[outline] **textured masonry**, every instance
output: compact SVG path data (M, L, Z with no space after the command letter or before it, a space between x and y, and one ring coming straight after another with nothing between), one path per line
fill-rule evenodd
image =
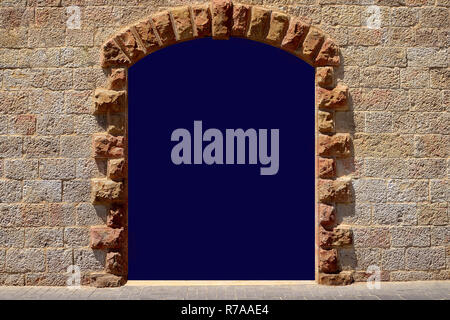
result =
M101 64L110 74L108 87L96 89L94 99L95 113L105 113L109 119L112 115L124 118L116 121L125 122L126 110L126 69L147 55L159 49L177 42L211 36L215 39L227 39L231 36L242 37L267 43L290 52L317 68L317 106L320 111L317 158L318 174L318 183L317 188L321 211L330 211L327 222L321 220L318 226L319 245L318 260L319 282L327 284L347 284L353 281L351 273L341 271L338 265L338 253L337 248L352 245L352 232L347 228L339 228L335 221L335 203L351 203L353 200L350 179L336 179L336 158L347 158L351 156L351 138L349 134L334 134L333 112L348 110L348 87L341 84L336 85L334 70L340 64L339 47L318 28L312 26L311 19L294 17L262 7L233 3L227 0L214 0L211 4L195 5L171 9L154 15L126 28L106 42L102 49ZM94 274L91 279L94 285L105 286L122 284L125 280L127 267L126 250L126 169L126 130L109 130L94 137L94 150L96 158L106 159L108 166L106 178L93 181L93 192L95 201L109 205L121 204L123 209L123 223L111 227L91 227L91 247L95 249L103 249L107 251L105 273Z
M449 68L449 2L445 0L375 0L381 11L381 28L371 29L364 26L370 15L365 1L315 0L284 1L233 3L229 1L198 2L176 0L169 3L150 0L131 1L77 1L82 13L82 29L67 29L66 7L73 1L12 0L0 2L0 285L66 285L68 265L80 266L83 285L120 286L127 278L127 69L150 53L178 42L204 37L219 39L241 37L266 43L292 53L316 68L316 207L317 280L324 284L344 284L368 279L367 267L374 265L380 267L383 281L393 281L450 279L449 174L450 163Z

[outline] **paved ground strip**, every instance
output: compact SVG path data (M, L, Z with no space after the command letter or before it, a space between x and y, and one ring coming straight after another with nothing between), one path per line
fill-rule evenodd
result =
M220 300L258 300L262 299L273 300L363 300L371 299L376 300L394 299L399 300L421 299L434 300L450 300L450 281L425 281L414 282L382 283L380 289L369 289L365 283L359 283L343 287L330 287L313 284L287 285L261 285L229 286L225 285L217 286L210 285L202 286L136 286L128 285L118 288L96 288L84 287L77 289L71 289L64 287L0 287L0 300L6 300L12 299L17 300L29 299L34 300L63 300L67 299L74 300L95 299L108 300Z

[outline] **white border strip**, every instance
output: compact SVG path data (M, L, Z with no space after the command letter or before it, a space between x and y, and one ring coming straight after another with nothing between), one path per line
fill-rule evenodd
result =
M317 283L313 280L286 281L270 280L272 281L251 281L229 280L208 281L188 280L147 280L130 280L126 282L126 286L270 286L277 285L275 286L284 285L314 285Z

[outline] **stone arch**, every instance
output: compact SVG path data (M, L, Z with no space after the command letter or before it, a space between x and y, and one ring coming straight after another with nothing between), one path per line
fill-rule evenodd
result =
M105 272L86 275L86 283L101 287L122 285L126 282L128 265L127 256L127 107L127 69L141 59L155 51L178 42L207 37L224 40L230 37L240 37L263 42L290 52L314 67L316 75L316 269L316 280L323 284L348 284L353 281L351 272L340 271L338 261L338 248L352 244L352 233L347 227L336 225L336 203L351 202L353 198L350 179L336 177L336 158L352 157L350 134L335 133L334 112L348 110L348 88L342 84L336 84L333 70L341 64L339 47L307 18L294 17L262 7L236 3L226 0L214 0L210 3L178 7L157 13L122 30L108 40L102 47L101 64L109 76L107 88L97 88L94 95L94 113L107 115L107 131L93 136L93 158L107 160L107 177L103 179L93 179L93 202L107 206L108 212L106 225L91 227L91 247L106 251Z

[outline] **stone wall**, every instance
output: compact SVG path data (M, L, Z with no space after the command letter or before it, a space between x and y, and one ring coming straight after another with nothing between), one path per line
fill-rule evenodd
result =
M450 261L448 201L449 140L449 75L448 62L450 1L446 0L274 0L245 2L268 10L251 11L255 28L246 30L246 37L280 46L296 16L304 16L301 21L319 32L317 37L309 30L296 44L301 48L285 48L317 67L318 146L318 221L319 269L323 283L344 283L365 280L368 266L375 265L381 268L383 281L450 279ZM197 2L185 1L41 0L3 0L0 7L0 285L65 285L67 265L80 266L83 284L121 285L126 278L126 67L151 52L152 37L142 38L142 29L135 28L129 33L123 28L164 10ZM170 22L176 24L175 42L209 34L202 27L202 19L186 19L185 11L176 9ZM73 11L67 13L67 6L77 6L81 13L81 30L68 27L67 21L73 18ZM216 38L225 37L230 31L227 20L218 19ZM367 28L378 9L380 13L380 26ZM162 28L156 37L156 46L165 45L163 34ZM196 26L196 32L184 27L186 20ZM307 33L311 39L304 45ZM321 51L323 59L315 59Z

